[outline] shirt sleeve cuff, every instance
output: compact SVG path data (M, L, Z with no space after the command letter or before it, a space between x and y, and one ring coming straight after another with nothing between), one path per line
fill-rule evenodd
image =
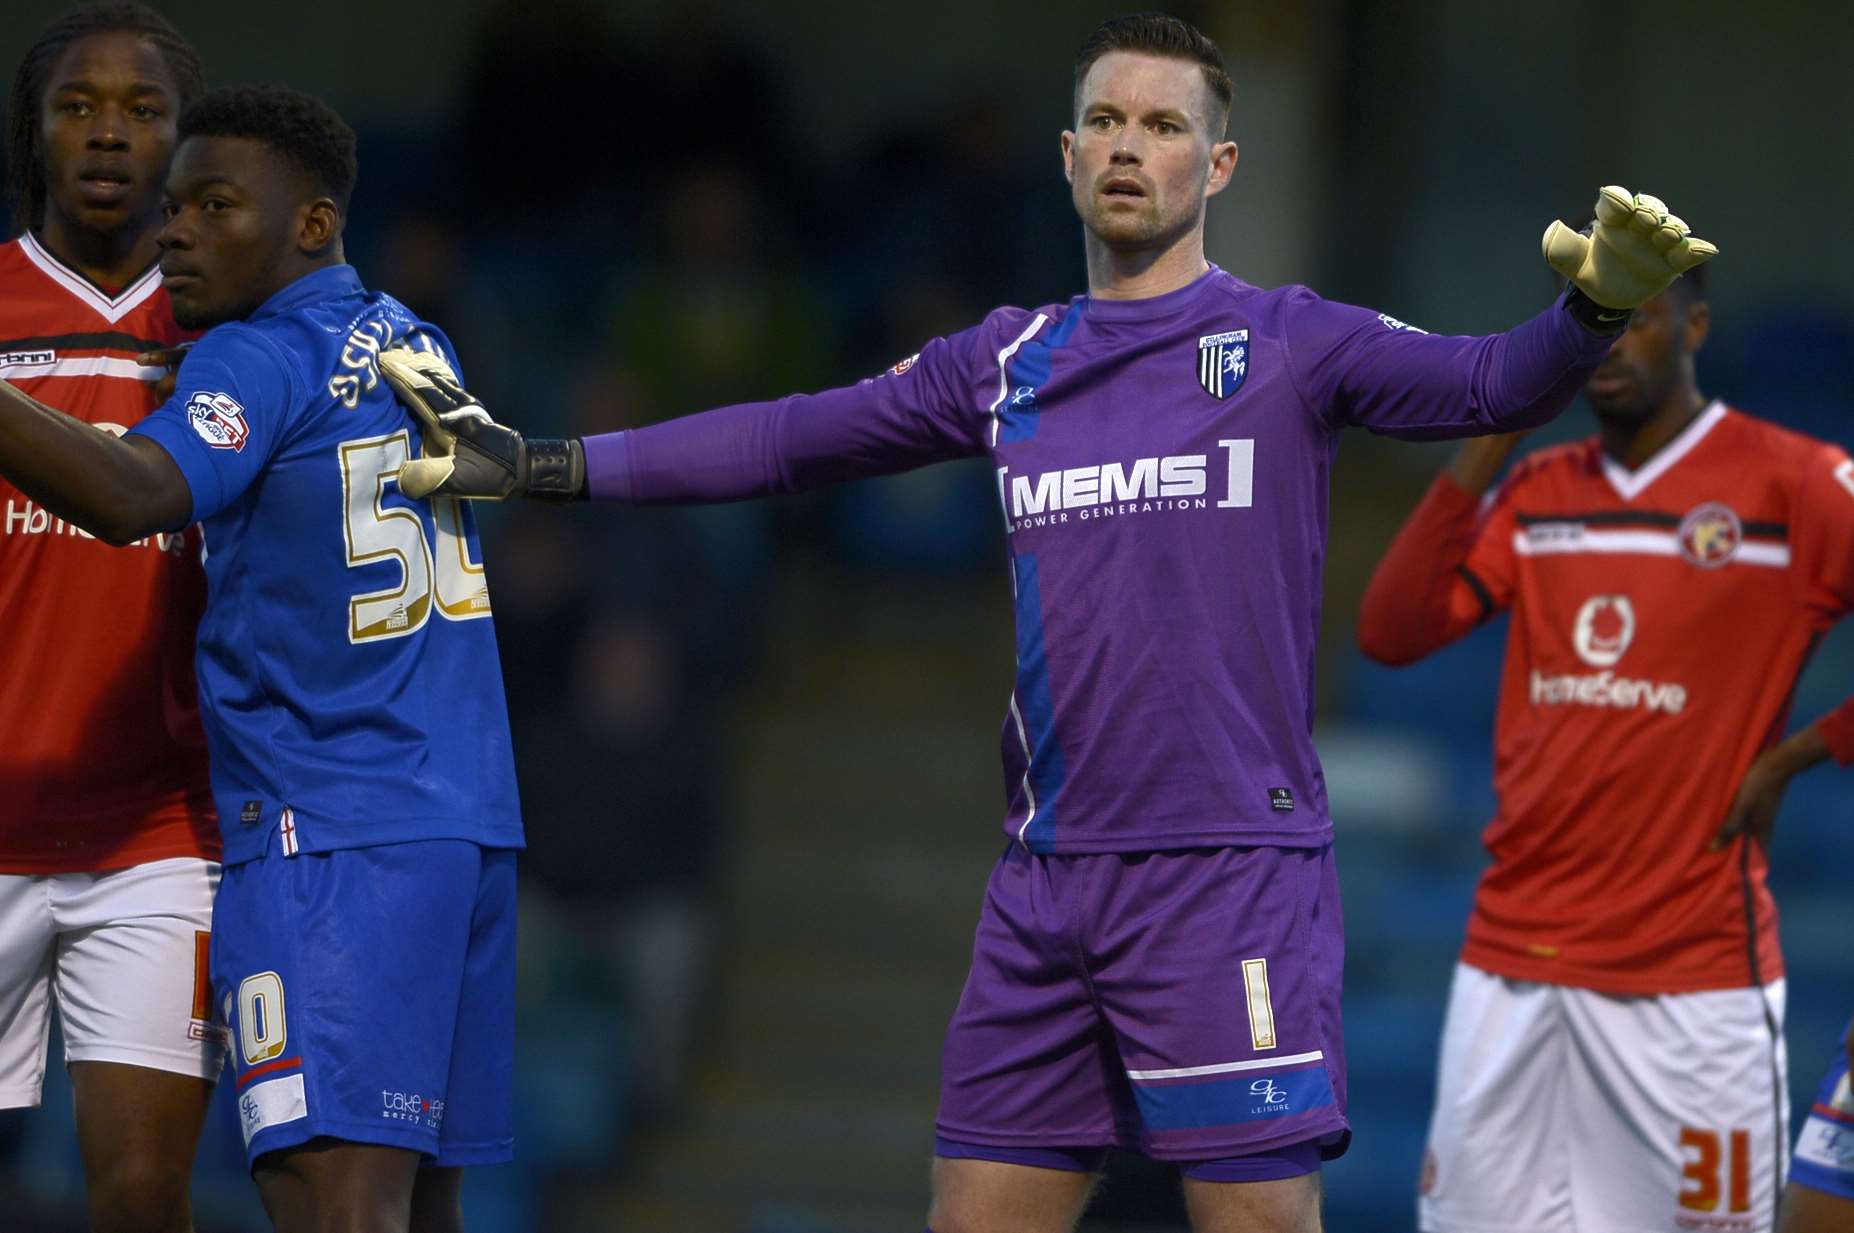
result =
M634 490L631 456L631 433L626 431L583 437L582 442L586 470L587 498L593 501L630 502Z
M1818 721L1816 726L1830 753L1838 765L1846 767L1854 763L1854 698Z
M188 430L163 418L150 416L130 428L128 433L146 437L161 447L175 463L189 489L190 503L187 525L203 521L208 503L201 500L202 494L216 495L216 477L209 468L202 473L196 462L197 452L188 446L184 435Z

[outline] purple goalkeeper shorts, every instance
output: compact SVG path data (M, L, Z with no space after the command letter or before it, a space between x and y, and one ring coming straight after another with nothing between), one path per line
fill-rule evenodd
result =
M937 1135L970 1156L972 1147L1000 1149L997 1159L1018 1160L1023 1149L1124 1148L1161 1160L1199 1162L1270 1154L1313 1142L1328 1160L1344 1151L1348 1139L1340 1003L1343 944L1338 887L1331 848L1226 848L1138 854L1035 855L1013 844L993 872L976 935L972 968L946 1037Z

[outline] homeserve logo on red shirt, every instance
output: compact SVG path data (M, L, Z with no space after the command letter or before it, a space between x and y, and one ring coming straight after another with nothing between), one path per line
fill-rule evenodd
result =
M1170 510L1210 509L1208 454L1143 457L1126 464L1113 462L1012 477L1008 467L997 468L999 494L1006 513L1007 531L1079 521ZM1253 497L1254 439L1218 441L1227 458L1224 492L1215 508L1249 508Z
M1587 600L1579 610L1573 625L1573 647L1580 658L1599 673L1546 675L1535 668L1530 673L1530 699L1534 706L1580 705L1679 714L1689 700L1686 688L1680 684L1655 682L1618 675L1611 669L1620 661L1634 640L1638 622L1632 602L1626 595L1596 595Z
M67 536L84 540L95 540L95 536L77 525L53 516L49 511L22 495L16 500L9 496L0 515L0 534L33 536L42 535ZM182 556L186 550L185 532L160 532L124 546L130 548L152 547L176 557ZM119 438L127 431L124 426L107 422L96 422L92 427Z

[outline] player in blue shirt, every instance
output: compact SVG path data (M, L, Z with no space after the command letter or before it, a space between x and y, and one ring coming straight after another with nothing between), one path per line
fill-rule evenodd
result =
M211 595L199 632L198 670L226 867L214 913L213 994L229 1025L246 1147L264 1201L278 1229L351 1228L434 1231L460 1228L461 1167L511 1157L515 850L523 844L496 647L473 520L454 500L409 501L394 480L420 439L376 367L379 350L403 338L450 356L444 336L388 296L366 291L343 258L341 234L355 173L353 132L321 102L282 88L244 87L210 93L184 115L167 187L161 263L179 323L212 328L182 362L173 399L120 440L0 385L0 472L51 512L117 545L199 522Z
M1779 1218L1778 1233L1845 1233L1854 1227L1854 1090L1850 1086L1850 1061L1854 1059L1854 1021L1850 1021L1843 1047L1819 1087L1797 1141Z

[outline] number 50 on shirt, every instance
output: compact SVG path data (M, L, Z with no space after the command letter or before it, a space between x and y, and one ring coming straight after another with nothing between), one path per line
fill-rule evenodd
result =
M355 568L396 560L401 570L398 585L355 595L349 599L348 641L354 644L404 636L424 627L434 606L441 617L454 621L473 620L492 615L482 564L471 560L457 502L449 497L430 500L430 531L419 512L420 503L387 504L389 488L409 456L409 434L404 430L384 436L358 439L339 444L347 566Z

